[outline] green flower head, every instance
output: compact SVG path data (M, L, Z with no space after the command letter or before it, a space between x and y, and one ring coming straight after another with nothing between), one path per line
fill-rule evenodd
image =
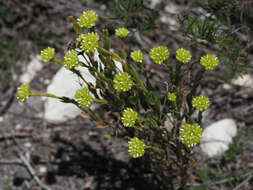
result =
M138 63L138 62L141 63L142 63L144 57L141 51L140 50L136 50L132 52L131 55L130 55L133 60Z
M42 61L47 62L51 61L54 57L55 55L55 49L51 47L49 47L47 48L42 50L41 53L41 57Z
M64 59L64 65L67 69L71 69L77 66L78 66L79 59L78 58L78 53L74 50L70 50L65 54Z
M128 108L124 110L123 115L121 119L122 122L124 126L129 127L135 126L134 125L138 117L138 113L132 109L130 108Z
M128 91L132 88L133 84L133 80L132 82L131 77L128 73L125 72L120 73L122 74L116 74L113 81L113 85L115 90L118 91Z
M176 102L176 97L175 93L168 93L168 100L173 101L171 102Z
M169 52L167 47L163 46L157 46L159 47L152 48L149 54L150 54L150 56L156 64L162 64L165 60L169 58L170 54L170 52Z
M199 97L195 97L192 101L192 106L198 110L201 111L208 109L210 105L210 101L209 101L208 97L204 96L197 96Z
M79 104L82 108L86 108L90 106L89 105L93 102L93 99L88 88L87 87L83 87L83 88L76 91L75 98Z
M176 52L176 59L180 62L184 63L184 64L189 62L191 60L192 56L189 50L187 50L183 48L179 48Z
M30 98L31 94L30 85L26 83L22 84L19 88L18 86L17 94L17 98L18 100L23 102L28 99L29 96Z
M194 124L185 124L180 128L180 132L179 132L182 139L182 143L189 147L189 148L194 146L198 144L202 139L202 128L196 123Z
M80 36L81 37L77 39L80 41L81 41L81 49L85 52L90 52L94 53L95 49L99 47L99 35L97 33L91 32L92 33L88 33Z
M131 138L128 145L129 150L128 151L130 155L134 158L142 157L144 154L145 150L145 146L144 142L140 140L136 137L132 138Z
M206 70L213 70L219 63L219 61L217 57L215 56L217 55L212 54L208 54L206 55L201 57L200 62L201 65L205 67Z
M128 36L129 32L126 28L122 27L123 28L119 28L115 30L115 34L119 37L122 38L126 38Z
M98 21L98 16L94 11L90 10L89 11L83 12L83 13L78 19L78 24L81 28L85 27L85 28L89 29L95 26L97 21Z

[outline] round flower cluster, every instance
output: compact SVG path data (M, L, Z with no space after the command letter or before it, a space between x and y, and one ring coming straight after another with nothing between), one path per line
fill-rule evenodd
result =
M51 61L54 57L55 55L55 49L51 47L49 47L41 51L41 57L42 61L47 62Z
M179 48L176 52L176 59L180 62L184 63L184 64L189 62L191 60L192 56L189 50L187 50L183 48Z
M210 105L210 101L209 101L208 97L204 96L197 96L199 97L195 97L192 101L192 106L198 110L201 111L208 109Z
M123 28L119 28L115 30L115 34L121 38L124 38L128 36L129 32L126 28L122 27Z
M176 102L176 97L175 93L168 93L168 100L173 101L171 102Z
M136 62L142 63L144 57L143 56L142 52L140 50L136 50L132 52L130 56L131 56L132 59Z
M76 91L75 98L81 107L81 108L85 108L89 107L89 106L93 101L93 99L88 88L87 87L83 87L83 88Z
M113 85L115 90L120 91L128 91L132 88L133 84L133 80L132 82L131 77L128 73L125 72L120 73L122 74L116 74L113 81Z
M170 54L167 47L163 46L157 46L159 47L152 48L149 54L150 54L150 56L156 64L162 64L165 60L169 58Z
M200 62L201 65L205 67L206 70L213 70L219 63L219 61L217 57L215 56L217 55L212 54L208 54L206 55L201 57Z
M121 119L122 122L124 126L129 127L135 126L134 125L138 117L138 113L132 109L130 108L128 108L124 110L123 115Z
M31 94L30 85L26 83L22 84L19 88L18 86L17 95L17 99L23 102L31 96Z
M64 64L67 69L71 69L77 66L78 66L79 59L78 58L78 53L74 50L70 50L65 54L64 59Z
M94 11L88 10L90 11L83 12L83 13L78 19L78 25L82 28L84 27L89 29L90 28L94 27L95 26L97 21L98 21L98 16Z
M192 147L198 144L202 139L202 128L196 123L194 124L185 124L180 128L180 132L179 132L182 139L182 143L189 147Z
M94 54L95 49L99 47L99 35L97 33L91 32L92 33L88 33L80 35L77 40L77 44L79 41L82 50L85 52L93 52Z
M132 138L131 138L128 145L129 150L128 151L130 155L134 158L137 158L143 156L145 151L145 146L144 142L140 140L136 137Z

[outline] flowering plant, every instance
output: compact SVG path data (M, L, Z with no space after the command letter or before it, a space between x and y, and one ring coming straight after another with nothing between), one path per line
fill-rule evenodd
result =
M36 92L31 92L29 84L23 84L19 87L17 96L20 101L24 101L31 96L45 96L58 99L66 103L73 103L90 116L92 122L98 126L116 126L112 129L118 128L129 140L129 153L133 158L137 158L147 155L162 167L168 167L174 169L184 176L181 184L184 185L188 176L186 171L193 166L192 153L192 148L201 142L202 136L201 120L203 111L207 109L211 105L207 96L198 96L197 91L204 72L215 68L219 62L218 58L214 55L205 55L199 59L198 63L191 61L192 57L191 52L185 48L180 48L175 52L169 52L168 48L164 45L151 48L149 55L153 62L168 70L170 78L163 84L153 84L144 63L144 56L141 50L135 50L127 54L125 48L125 40L131 33L125 28L116 29L115 34L122 43L122 52L123 57L111 50L109 35L107 29L103 30L102 35L95 31L95 27L98 20L98 15L92 11L86 11L77 19L71 18L73 23L74 29L77 34L76 47L66 52L63 60L55 58L55 48L49 47L41 51L42 60L46 62L52 61L68 69L81 78L82 82L82 86L76 93L74 99L66 97L59 97L55 95ZM76 66L86 67L90 73L96 80L95 84L89 83L81 74ZM100 104L101 113L93 111L89 106L94 103ZM101 63L94 59L94 54L98 52ZM106 119L104 115L107 111L112 116ZM171 129L164 123L169 120L171 124ZM192 67L196 67L199 72L192 72ZM171 54L175 54L175 60L169 58ZM161 87L162 91L157 91L156 85ZM122 68L116 67L116 61L120 64ZM82 28L86 28L88 32L84 34ZM80 57L84 58L87 62L83 62ZM193 113L197 112L197 118Z

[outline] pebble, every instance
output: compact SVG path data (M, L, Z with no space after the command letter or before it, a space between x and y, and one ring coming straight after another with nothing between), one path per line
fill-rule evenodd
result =
M222 120L215 122L203 130L203 139L200 145L202 152L203 152L210 157L212 157L223 154L224 152L228 150L230 142L231 144L232 142L232 138L236 136L237 132L237 127L235 121L232 119L222 119Z
M37 72L41 70L43 66L43 64L41 60L40 55L36 55L36 56L31 57L31 61L30 62L25 69L25 72L21 75L20 79L19 79L21 83L30 83L33 79L36 76Z

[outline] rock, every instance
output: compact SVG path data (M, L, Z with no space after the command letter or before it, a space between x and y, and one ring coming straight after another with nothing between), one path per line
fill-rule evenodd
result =
M234 85L236 85L249 88L253 88L253 77L251 75L247 74L243 75L241 78L239 75L236 79L232 79L231 83Z
M217 156L215 155L220 155L225 152L229 148L228 144L232 143L232 139L237 133L237 127L235 122L231 119L225 119L218 121L205 128L203 132L203 139L200 145L202 151L210 157Z
M177 18L175 17L168 16L168 14L164 14L160 17L160 21L164 23L167 23L169 26L170 30L177 30L179 27L179 25L177 21ZM174 3L167 3L166 7L163 9L167 12L173 14L177 14L181 8L181 7L177 5Z
M59 96L65 96L70 98L74 98L76 90L80 89L82 86L86 86L87 85L80 80L77 76L70 71L62 67L56 74L53 78L51 83L48 87L47 89L47 93L53 94ZM45 105L44 118L49 121L54 122L61 122L65 121L69 119L72 119L81 114L81 110L76 106L72 104L69 104L63 103L56 99L51 98L47 98ZM91 75L86 67L76 67L77 70L79 70L86 81L92 83L94 86L96 82L96 79ZM98 54L96 51L95 54L94 59L100 64L102 64L102 68L103 68L103 64L99 59ZM121 63L117 62L115 62L116 65L120 72L121 70L122 72L122 67ZM85 56L79 56L79 60L85 63L86 61L84 57ZM95 109L96 107L95 103L91 107L91 109ZM101 97L99 93L98 91L98 95Z
M160 3L160 0L151 0L150 3L149 5L148 3L148 7L152 9L153 9L157 6L156 5Z
M42 69L43 65L42 61L41 60L40 55L36 55L31 58L31 62L29 63L25 69L23 74L21 75L20 80L21 83L30 83L36 75L37 72Z
M38 175L41 176L45 176L48 170L47 171L47 167L43 166L40 166L38 170Z

